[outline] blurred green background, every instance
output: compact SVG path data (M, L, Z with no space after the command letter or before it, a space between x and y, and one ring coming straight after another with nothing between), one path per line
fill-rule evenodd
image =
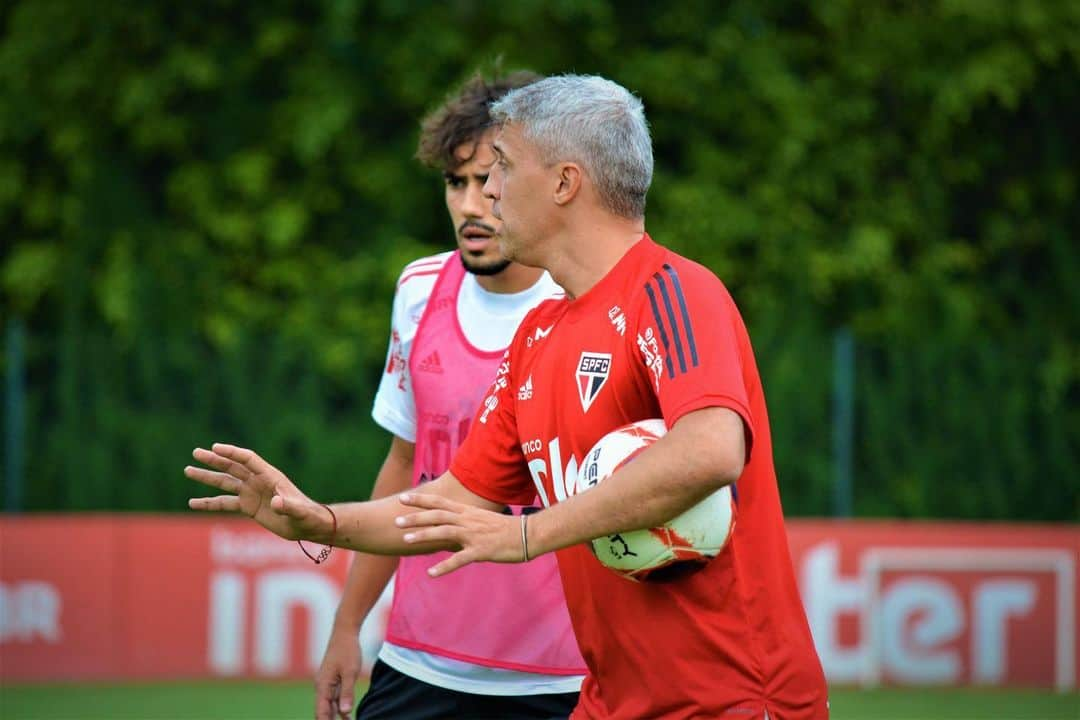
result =
M451 247L440 179L412 160L420 117L478 65L603 74L641 95L653 129L658 164L646 224L655 239L710 266L731 288L751 331L769 402L778 470L787 514L1080 521L1080 148L1080 3L1029 0L636 2L557 0L408 2L367 0L91 3L80 0L32 0L0 5L0 262L5 390L4 507L10 510L182 510L195 488L180 474L193 446L220 440L253 446L322 501L364 498L389 441L368 418L386 347L393 282L407 260Z

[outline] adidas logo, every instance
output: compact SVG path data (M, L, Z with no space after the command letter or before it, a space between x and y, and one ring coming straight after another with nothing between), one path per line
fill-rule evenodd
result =
M444 371L437 351L433 351L419 363L418 370L425 372L429 372L438 374L442 374Z
M531 373L530 375L524 384L518 389L518 400L530 400L533 396L533 387Z

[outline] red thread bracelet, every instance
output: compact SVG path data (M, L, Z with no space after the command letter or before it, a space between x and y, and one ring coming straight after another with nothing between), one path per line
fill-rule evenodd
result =
M332 520L332 529L329 542L324 546L317 556L312 556L306 549L301 540L296 540L303 553L317 565L325 561L330 555L336 535L337 527L337 521L336 516L330 507L325 504L321 505L330 513Z

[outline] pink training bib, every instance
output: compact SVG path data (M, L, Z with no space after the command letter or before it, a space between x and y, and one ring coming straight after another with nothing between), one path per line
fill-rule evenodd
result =
M524 564L475 563L441 578L430 578L425 571L450 553L401 558L395 582L395 593L386 638L393 644L484 666L552 675L583 675L587 670L573 635L554 554L548 554ZM455 450L461 445L504 352L485 352L473 347L466 338L457 317L457 296L466 273L457 252L444 263L414 337L409 363L417 420L413 483L416 487L445 473ZM522 513L521 506L510 507L514 515Z

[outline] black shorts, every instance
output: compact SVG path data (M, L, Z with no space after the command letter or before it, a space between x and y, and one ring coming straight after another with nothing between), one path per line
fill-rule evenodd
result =
M356 713L357 720L566 720L578 702L578 693L543 694L518 697L484 695L454 691L428 684L404 674L377 659L373 667L369 689L359 702Z

